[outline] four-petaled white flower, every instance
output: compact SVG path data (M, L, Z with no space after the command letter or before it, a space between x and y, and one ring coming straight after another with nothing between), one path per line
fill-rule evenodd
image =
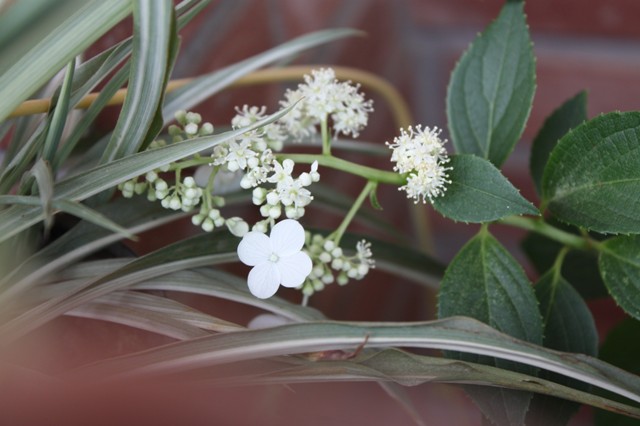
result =
M303 227L296 220L286 219L274 225L269 236L261 232L252 231L245 234L237 249L239 259L245 264L253 267L248 276L248 285L251 292L254 296L263 299L273 296L280 285L291 288L300 287L311 272L312 268L312 261L306 253L301 251L305 241L305 235Z

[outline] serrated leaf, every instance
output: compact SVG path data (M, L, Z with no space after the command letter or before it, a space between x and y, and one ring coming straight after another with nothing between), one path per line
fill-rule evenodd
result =
M451 262L444 275L439 293L438 314L439 318L460 315L470 316L512 336L537 344L542 344L542 325L536 299L532 287L519 264L513 258L486 230L482 231L466 244ZM467 391L484 413L495 423L513 425L522 424L532 395L498 389L480 388L469 387ZM459 355L449 354L467 361L483 363L536 375L536 371L502 361L483 358L468 354Z
M524 2L506 2L500 14L474 42L464 54L454 69L448 89L447 102L447 116L452 142L457 152L475 154L490 161L498 167L504 162L521 136L530 112L535 88L535 60L523 9Z
M605 241L601 246L599 261L599 265L601 276L611 295L619 306L636 319L640 319L640 236L620 236Z
M598 336L592 315L584 301L572 286L555 270L551 270L542 276L535 286L535 292L539 301L544 323L544 346L550 348L567 352L582 353L592 356L597 356ZM578 409L580 405L564 400L542 395L534 395L527 417L527 424L557 426L565 425ZM543 371L539 377L577 389L587 391L590 386Z
M541 193L542 182L542 178L545 166L553 149L561 138L568 132L582 123L587 120L587 93L582 91L564 103L547 118L539 132L533 141L530 162L530 169L532 178L538 193Z
M443 196L435 198L433 204L434 209L449 219L466 222L480 223L493 221L507 216L524 214L539 215L538 210L528 201L521 196L519 192L500 172L495 166L488 161L474 155L453 155L447 166L451 168L448 173L451 183L447 184L447 189Z
M462 248L449 265L442 280L439 298L439 309L438 316L442 318L457 315L470 316L512 336L537 344L542 344L542 324L533 289L522 268L500 243L487 230L483 230Z
M544 172L542 186L543 202L554 215L562 221L602 233L640 233L640 217L637 213L640 209L640 112L614 112L593 119L577 127L561 139L551 154Z

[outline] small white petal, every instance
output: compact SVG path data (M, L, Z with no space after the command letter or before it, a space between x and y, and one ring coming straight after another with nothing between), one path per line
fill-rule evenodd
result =
M290 319L279 315L270 314L261 314L252 319L247 326L247 328L252 329L261 329L273 327L288 324L294 322Z
M276 264L280 271L281 277L281 284L285 287L294 288L300 286L310 274L312 270L312 262L310 258L306 253L299 251L291 256L283 257Z
M237 253L241 262L249 266L254 266L267 261L269 256L273 252L269 238L263 233L251 231L251 232L246 233L238 246Z
M289 256L301 250L304 244L305 236L303 227L297 221L290 219L286 219L277 223L272 229L270 234L271 246L276 253L280 256Z
M273 262L266 261L253 267L248 276L248 285L252 294L257 297L263 299L269 298L275 294L279 286L281 277L278 269Z

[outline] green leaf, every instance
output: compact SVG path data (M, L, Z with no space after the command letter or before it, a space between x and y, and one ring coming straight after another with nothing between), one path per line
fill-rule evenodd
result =
M640 358L640 328L640 322L631 318L629 318L619 324L609 332L600 352L600 358L604 361L625 369L634 374L640 375L640 365L637 360ZM612 425L621 426L636 426L640 425L640 420L633 419L612 413L600 410L596 410L594 418L596 426L608 426Z
M544 173L542 185L543 202L554 215L562 221L602 233L640 233L640 215L636 214L640 209L640 112L614 112L593 119L574 129L561 139L551 154Z
M171 38L171 20L173 11L172 2L168 0L155 1L151 2L141 0L133 2L134 32L130 74L127 94L117 123L109 143L100 163L106 163L118 158L137 152L151 126L153 120L157 112L164 93L164 85L169 59L169 49Z
M544 326L544 346L549 348L572 353L582 353L592 356L597 356L598 336L592 315L584 301L568 282L554 269L543 275L535 286L536 295L540 303L540 309L543 314ZM527 424L555 425L564 426L578 409L580 405L564 400L542 395L534 395L527 417ZM540 377L577 389L588 390L590 386L543 371Z
M587 120L587 95L586 91L582 91L564 103L547 118L539 132L533 141L530 162L530 169L533 181L538 192L541 193L543 172L550 154L560 138L571 130Z
M71 92L75 69L75 60L72 60L66 68L66 73L50 119L43 148L42 158L48 162L52 162L60 141L66 122L69 113Z
M439 309L438 316L442 318L457 315L470 316L514 337L537 344L542 344L542 322L533 289L521 267L500 243L485 229L478 234L465 245L451 262L444 274L439 295Z
M521 136L530 112L535 88L535 61L523 10L524 2L507 2L496 20L478 37L464 54L454 69L449 85L447 99L447 115L452 141L457 152L475 154L490 161L498 167L504 162Z
M115 0L107 2L95 0L86 3L52 32L43 36L41 41L0 76L0 97L3 101L0 105L0 121L4 120L18 105L26 99L76 56L129 14L131 10L131 2L127 0Z
M542 344L542 325L539 311L533 290L521 267L490 233L483 229L480 233L466 244L452 261L446 271L442 281L439 295L438 314L439 318L460 315L470 316L512 336L537 344ZM523 424L532 394L508 391L499 389L469 387L465 388L486 416L496 423L513 425ZM459 357L463 360L495 365L503 368L514 369L532 375L536 375L536 370L500 361L465 354Z
M640 319L640 236L620 236L606 241L600 246L599 268L602 278L610 293L620 307L636 319Z
M52 202L54 194L54 178L49 164L45 160L41 159L35 163L29 174L35 179L37 186L37 190L40 200L40 204L44 213L44 220L45 228L48 232L53 224L53 214Z
M539 215L538 210L528 201L521 196L519 192L500 172L495 166L488 161L474 155L453 155L448 166L452 169L448 172L451 183L447 185L447 190L443 196L435 198L433 204L434 209L447 218L460 221L478 223L493 221L507 216L524 214Z

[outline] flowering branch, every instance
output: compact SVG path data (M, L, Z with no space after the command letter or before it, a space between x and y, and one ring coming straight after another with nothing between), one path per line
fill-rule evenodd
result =
M276 158L281 159L287 158L292 160L297 163L306 164L311 164L317 160L318 165L342 171L359 176L370 181L395 185L404 185L406 182L406 175L394 172L377 169L352 162L330 155L304 154L293 154L284 153L280 154L276 154Z

